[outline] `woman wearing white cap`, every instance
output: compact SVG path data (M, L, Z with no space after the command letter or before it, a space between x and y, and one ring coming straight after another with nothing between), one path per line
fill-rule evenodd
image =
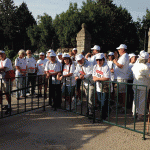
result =
M62 72L60 73L58 73L57 78L58 80L62 80L63 81L62 96L62 97L66 98L66 99L70 104L70 93L72 98L73 97L75 93L75 79L73 75L74 71L75 71L75 67L70 58L69 54L65 53L63 54L62 65ZM74 102L72 102L71 105L71 109L75 108L74 107ZM65 109L69 110L70 106L69 104L68 107ZM65 95L65 92L67 94ZM67 96L68 97L64 97L66 96Z
M143 53L142 53L139 59L139 63L134 63L136 64L132 67L133 75L133 84L139 85L143 85L147 86L147 94L150 86L150 84L149 69L147 65L146 64L148 60L149 56L150 55L146 52L145 52ZM136 90L136 86L133 86L134 90L134 97L132 111L134 116L135 114L135 101L136 103L136 113L138 113L138 119L141 120L144 114L145 106L145 100L146 102L145 98L147 98L146 91L146 87L141 86L137 86L137 92ZM135 95L136 94L138 95Z
M110 70L108 66L105 62L105 58L103 57L105 57L103 53L99 53L101 54L97 54L96 57L97 64L94 66L93 71L93 79L96 83L96 88L98 99L99 103L100 102L102 110L101 115L102 113L101 119L106 119L107 115L108 107L108 100L106 96L108 96L108 94L107 94L109 90L108 87L109 87L108 85L110 84L105 83L102 85L101 81L109 81L110 79ZM103 88L107 87L106 88L106 89Z
M60 94L57 93L61 93L61 88L60 81L57 80L56 77L59 72L61 72L61 67L60 63L56 60L56 54L54 53L50 53L50 59L46 64L45 68L46 74L46 78L50 78L51 75L52 77L52 85L49 86L51 86L50 89L51 87L51 92L54 104L53 105L55 111L56 109L56 108L60 107L61 103L61 98Z
M60 63L62 63L62 53L59 52L57 55L57 58Z
M47 61L49 60L45 59L45 55L42 51L39 55L40 58L37 62L36 67L38 79L36 80L38 80L38 84L40 84L44 83L44 81L45 69L44 71ZM42 85L39 85L39 94L36 96L41 97L42 97ZM47 83L45 82L46 87L45 88L45 92L47 92Z
M133 83L133 74L132 70L131 70L136 61L136 55L134 53L130 53L132 54L129 54L129 59L130 63L129 64L127 76L128 76L128 83ZM133 98L133 92L132 85L128 85L128 87L127 91L128 89L127 94L128 92L127 97L127 106L128 108L132 108Z

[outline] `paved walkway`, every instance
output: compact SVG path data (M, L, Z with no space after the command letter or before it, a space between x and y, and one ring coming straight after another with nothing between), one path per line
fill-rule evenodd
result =
M99 123L92 124L92 122L85 117L77 115L76 114L61 110L53 111L49 106L44 113L41 109L26 113L6 118L0 120L0 150L53 150L57 149L62 150L83 149L88 150L105 150L114 149L112 150L119 149L117 150L124 149L130 149L130 150L134 149L139 150L143 149L147 150L150 149L150 137L146 136L147 140L143 141L142 138L142 134L137 133L127 130L115 126L111 126L107 124L97 124Z

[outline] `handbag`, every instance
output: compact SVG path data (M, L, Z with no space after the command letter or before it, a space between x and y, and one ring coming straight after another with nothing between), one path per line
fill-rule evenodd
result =
M9 79L12 81L16 80L15 79L15 74L14 70L10 70L6 72L5 75L5 80L8 81L9 81Z

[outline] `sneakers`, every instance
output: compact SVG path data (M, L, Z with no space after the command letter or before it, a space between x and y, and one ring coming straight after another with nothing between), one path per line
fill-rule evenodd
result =
M27 96L31 96L30 95L29 91L28 93L26 93Z
M71 104L71 110L73 110L75 106L74 105L74 100ZM66 110L70 110L70 105L68 105L66 109Z
M8 107L5 113L5 115L10 114L11 109L9 108Z

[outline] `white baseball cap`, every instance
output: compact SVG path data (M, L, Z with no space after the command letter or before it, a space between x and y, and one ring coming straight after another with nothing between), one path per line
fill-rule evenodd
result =
M59 52L57 55L58 56L63 54Z
M56 56L56 54L52 52L51 54L50 52L50 57L54 56L55 58Z
M140 56L141 59L148 59L149 57L149 53L147 52L143 52Z
M129 59L135 56L137 56L133 53L130 53L129 55Z
M104 54L103 53L99 53L97 54L96 55L96 59L101 59L105 58Z
M110 53L107 55L112 56L115 54L113 52L108 52Z
M85 57L81 54L79 54L78 56L77 54L76 60L78 61L82 59L83 58Z
M5 53L3 50L0 50L0 53L6 54Z
M64 53L62 57L65 58L70 58L70 55L68 53Z
M92 48L90 49L95 50L99 50L100 52L100 46L96 45Z
M73 48L72 51L76 50L77 52L77 48Z
M38 55L45 55L44 52L42 52Z
M54 53L54 50L50 49L49 48L48 53Z
M127 49L127 46L125 44L121 44L120 46L115 49Z

